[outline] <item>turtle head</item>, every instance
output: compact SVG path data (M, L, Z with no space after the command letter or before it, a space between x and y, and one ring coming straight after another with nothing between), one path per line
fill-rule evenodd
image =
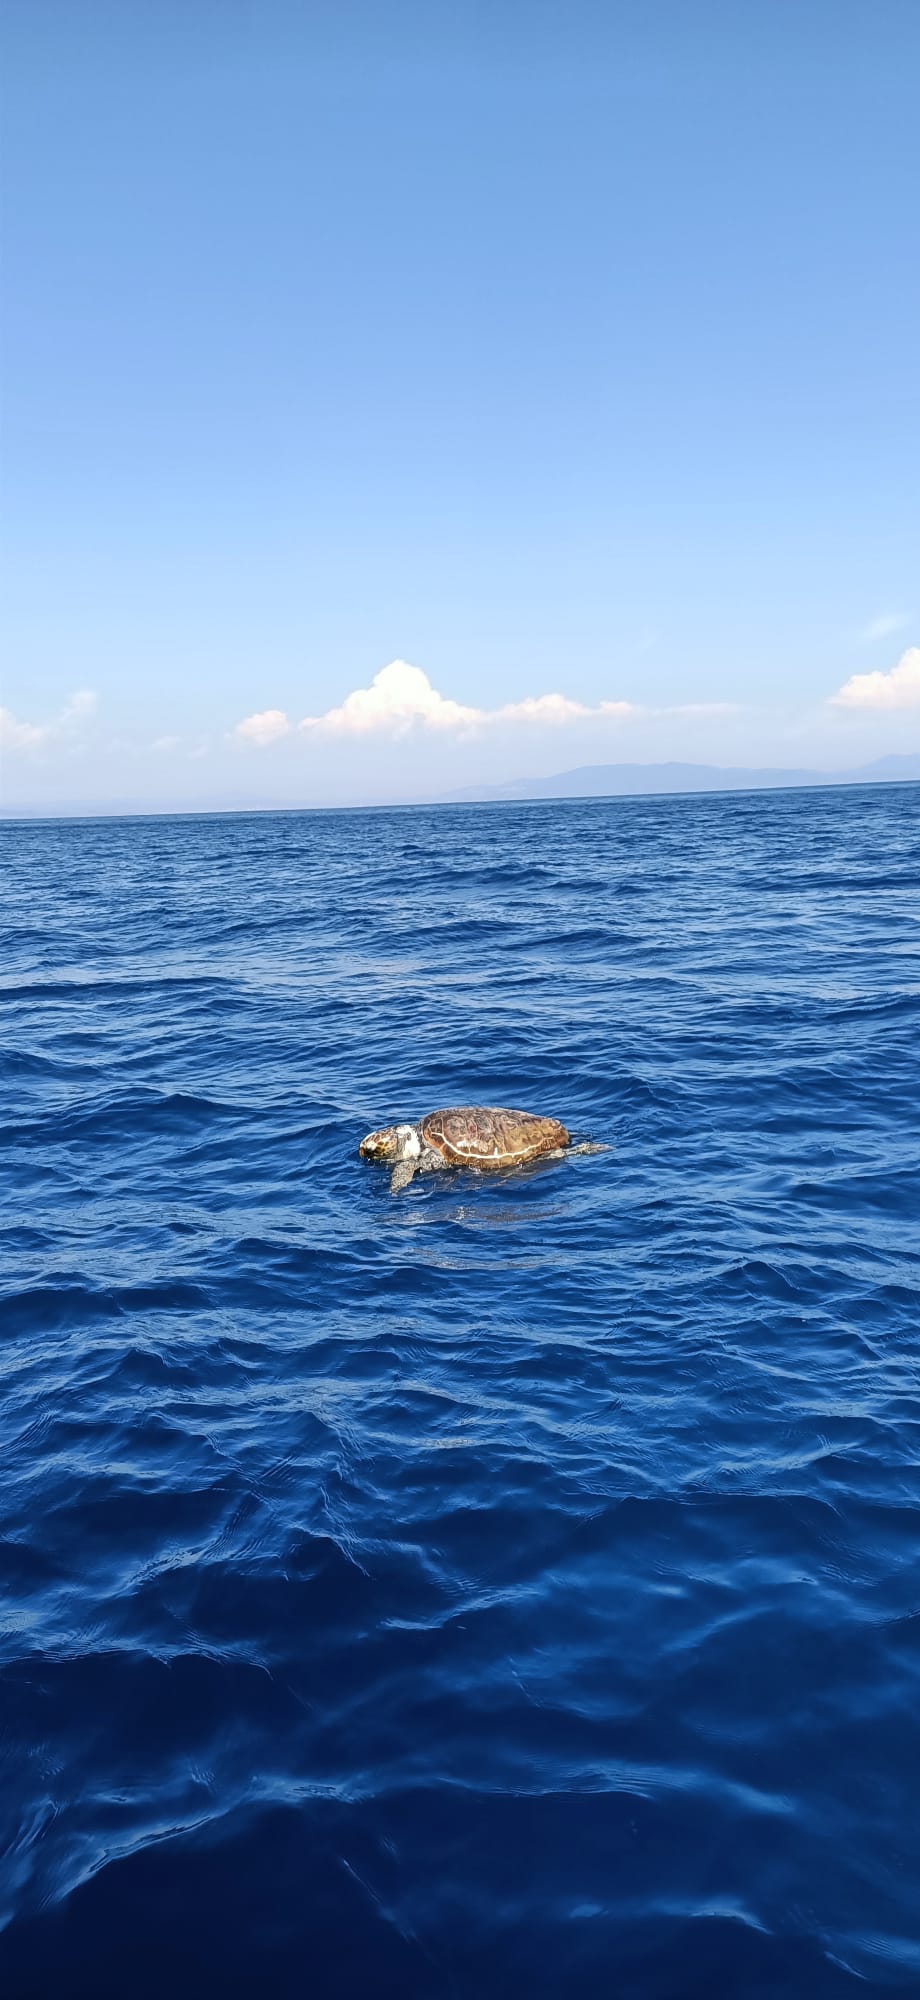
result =
M421 1150L417 1129L413 1125L402 1124L373 1131L362 1140L359 1147L360 1155L370 1160L394 1162L417 1159Z

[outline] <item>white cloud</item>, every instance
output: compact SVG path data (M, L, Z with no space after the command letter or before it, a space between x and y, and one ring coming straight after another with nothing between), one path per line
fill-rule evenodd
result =
M636 705L626 701L603 701L595 707L587 706L555 692L544 696L527 698L517 703L507 704L497 710L481 712L480 719L489 722L533 722L560 725L594 716L626 717L639 713Z
M93 690L77 690L61 713L59 720L59 726L65 726L72 721L88 716L95 711L98 701L98 695Z
M830 700L834 706L867 710L896 710L920 708L920 647L910 647L888 673L879 671L851 676Z
M6 708L0 708L0 745L6 748L17 749L29 749L40 745L45 739L47 731L40 726L20 721Z
M253 714L237 725L233 733L243 741L260 747L264 747L290 733L293 727L285 713L275 708Z
M47 723L37 724L18 720L8 709L0 708L0 744L7 748L26 751L40 748L57 739L70 734L93 713L97 704L97 696L92 690L77 690L61 711Z
M416 721L435 729L451 730L473 727L485 719L486 711L458 703L439 694L423 670L396 659L376 675L370 687L352 691L340 706L319 717L307 717L300 726L306 730L320 729L341 734L402 733Z
M378 733L401 736L415 725L441 732L465 732L488 726L524 723L558 726L593 717L625 718L639 712L635 705L624 701L604 701L593 708L555 692L488 709L463 704L441 694L422 670L398 659L383 668L368 687L352 691L341 704L318 716L305 718L297 727L304 732L362 736ZM235 727L234 736L261 748L290 734L295 727L283 711L268 710L250 716Z
M864 642L871 643L889 637L896 633L905 629L910 623L910 615L905 613L892 612L881 614L869 622L858 635Z

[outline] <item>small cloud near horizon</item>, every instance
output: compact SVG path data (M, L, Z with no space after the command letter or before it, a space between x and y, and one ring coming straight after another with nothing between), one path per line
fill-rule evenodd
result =
M257 747L265 747L291 733L293 726L285 713L276 709L270 709L252 715L237 725L232 733L237 737Z
M37 724L19 720L7 708L0 708L0 744L9 749L30 751L36 749L71 732L93 713L97 705L97 695L93 690L77 690L60 712L47 723Z
M885 673L879 670L869 673L852 675L829 700L831 706L863 710L889 711L920 708L920 647L914 646L905 651L895 666Z

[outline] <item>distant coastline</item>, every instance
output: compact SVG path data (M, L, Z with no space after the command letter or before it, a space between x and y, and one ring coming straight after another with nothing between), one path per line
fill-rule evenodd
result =
M268 801L256 799L229 798L222 801L139 803L126 800L42 802L8 805L0 799L0 822L70 819L177 817L217 815L406 809L453 805L602 799L609 797L678 796L695 794L920 783L920 752L888 756L862 767L837 772L802 769L752 769L675 762L584 766L543 778L523 779L496 786L478 786L436 797L331 803L305 800Z
M864 766L838 772L801 769L726 767L673 761L653 764L626 763L582 766L541 779L526 779L495 786L472 787L450 794L451 803L625 796L676 795L698 792L750 791L798 788L815 788L920 781L920 752L885 757Z

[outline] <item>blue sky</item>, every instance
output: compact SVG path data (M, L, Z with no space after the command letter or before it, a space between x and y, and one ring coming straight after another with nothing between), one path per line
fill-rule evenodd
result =
M920 188L916 121L920 12L913 0L798 0L415 4L236 0L6 0L3 18L5 220L3 782L9 804L327 802L411 796L610 759L844 765L920 744ZM368 702L348 702L395 660L426 679L391 671Z

